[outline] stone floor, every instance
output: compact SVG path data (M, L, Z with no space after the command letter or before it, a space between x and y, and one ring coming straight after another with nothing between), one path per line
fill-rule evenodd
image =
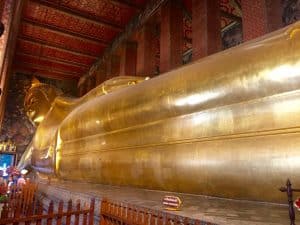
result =
M183 200L183 206L181 211L173 212L172 213L217 224L244 225L285 225L290 224L288 217L288 209L287 205L273 204L231 200L184 194L175 194ZM117 187L97 184L77 183L57 181L52 181L48 183L42 180L39 183L39 189L45 198L57 200L60 199L66 200L70 199L80 199L84 201L88 201L94 196L98 202L104 197L118 201L126 202L140 206L157 210L163 210L162 203L162 197L169 193L165 192L139 189L123 187ZM96 205L96 211L99 212L99 206Z

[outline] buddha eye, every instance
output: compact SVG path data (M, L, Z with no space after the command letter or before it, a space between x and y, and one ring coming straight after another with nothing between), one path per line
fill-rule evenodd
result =
M32 105L36 103L37 101L37 99L33 98L31 98L30 101L29 105L31 106Z

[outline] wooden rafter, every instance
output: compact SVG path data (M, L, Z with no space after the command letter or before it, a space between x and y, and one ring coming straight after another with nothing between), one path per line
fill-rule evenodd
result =
M122 6L123 6L135 9L135 10L140 11L141 9L141 7L140 6L136 4L131 1L127 0L111 0L114 2Z
M51 46L53 45L43 44L39 43L34 40L29 40L31 39L27 38L18 37L18 40L28 42L35 45L39 45L43 47L47 47L58 50L59 51L65 52L76 55L85 57L95 60L97 57L84 54L75 52L65 49L64 49L57 47ZM73 62L76 64L87 66L86 64L81 64ZM67 62L69 62L68 60Z
M52 71L42 70L33 70L29 68L23 68L19 66L15 65L13 67L15 72L17 72L25 74L38 76L48 78L62 80L77 80L80 78L76 76L71 76L67 74L63 74L59 73L59 74L51 72Z
M86 52L73 49L69 48L61 47L63 46L59 45L47 42L48 41L45 41L22 35L19 35L19 38L24 40L36 43L47 46L52 47L59 49L63 51L66 51L72 53L77 54L94 58L96 58L97 57L93 54L86 53Z
M93 37L77 32L75 32L68 30L55 26L44 23L38 22L40 21L35 21L26 17L22 20L29 24L54 31L62 34L63 35L70 35L87 41L87 42L91 41L99 43L102 45L106 46L110 45L108 44L110 43L104 40Z
M37 64L33 63L31 63L15 62L14 64L18 67L25 67L29 69L30 68L34 70L34 69L39 70L46 70L54 73L61 74L66 74L70 76L76 77L80 77L81 75L80 73L76 73L71 71L61 70L52 67L44 66L45 65L41 66Z
M70 71L70 70L75 72L82 73L87 69L86 67L82 67L77 65L69 64L71 63L60 62L56 60L52 59L48 59L44 57L35 56L27 54L21 53L17 53L15 56L15 61L29 62L34 61L37 63L49 65L53 66L57 68L61 68L60 70Z
M86 43L94 44L98 45L102 45L104 47L108 45L108 43L104 44L98 41L91 40L87 40L86 38L77 37L79 38L74 37L74 35L73 34L69 34L64 31L60 31L56 29L50 28L52 27L48 28L47 29L47 25L44 24L40 26L37 24L31 22L23 21L22 24L27 24L35 27L44 29L57 34L60 35L71 38L73 39L73 38L78 40L78 39L85 42Z
M88 13L84 12L74 9L69 8L59 4L60 3L56 3L56 1L42 0L29 0L55 9L56 9L70 15L80 17L86 19L92 20L94 22L111 27L113 29L114 29L119 32L123 30L123 27L117 24L113 23L112 22L99 17L95 17L95 16Z
M46 60L50 62L53 62L60 63L72 66L77 66L83 68L87 70L89 67L89 65L85 64L80 64L76 62L72 61L65 60L58 58L43 56L42 56L38 54L30 53L19 52L15 55L29 56L34 57L40 58L38 59Z
M93 8L80 4L70 4L61 0L26 0L28 5L23 14L21 31L18 36L20 41L19 52L15 53L15 68L26 70L29 74L36 73L42 76L50 76L59 80L61 75L64 79L77 79L82 76L81 72L90 70L90 66L105 50L105 48L112 48L110 41L114 41L114 37L124 31L125 24L117 18L111 16L116 12L109 10L102 13L97 11ZM120 16L125 19L135 18L134 16L145 11L144 1L139 2L130 0L110 0L111 3L107 2L108 6L113 6L122 11ZM150 10L146 10L148 17L161 4L167 0L155 0ZM62 24L64 21L58 21L57 18L60 19L64 18L68 21L78 21L78 27L72 22ZM72 29L66 25L70 23L73 26ZM56 19L49 17L56 15Z

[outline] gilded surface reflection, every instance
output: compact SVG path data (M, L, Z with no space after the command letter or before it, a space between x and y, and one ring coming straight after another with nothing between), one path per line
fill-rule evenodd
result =
M33 154L31 162L33 167L40 172L55 173L59 178L115 185L133 186L137 187L241 199L278 202L285 202L285 196L277 190L289 177L295 186L300 186L300 150L300 33L300 22L256 40L208 57L132 87L121 88L106 95L98 95L101 85L79 100L56 98L49 112L38 128L33 141Z

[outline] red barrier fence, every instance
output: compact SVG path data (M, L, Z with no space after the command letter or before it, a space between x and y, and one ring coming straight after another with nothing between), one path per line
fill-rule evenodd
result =
M0 220L0 225L8 224L19 225L30 225L34 224L39 225L45 224L49 225L53 224L60 225L94 225L94 219L95 199L91 199L90 207L86 205L82 208L78 200L74 207L71 200L67 203L67 208L64 212L63 205L64 207L63 201L59 202L58 206L54 209L54 205L52 200L46 211L42 204L38 201L26 206L24 211L24 205L18 204L5 203L2 209ZM104 198L101 203L100 212L100 220L99 225L216 225L211 223L186 217L172 214L166 211L149 209L130 204L110 201Z
M44 224L51 225L53 221L58 225L64 224L68 225L72 224L77 225L93 225L94 219L94 214L95 200L92 198L89 208L86 204L82 209L79 201L75 206L74 210L71 199L68 203L67 209L65 212L63 209L63 201L60 201L58 207L57 212L54 212L54 206L53 201L51 201L46 214L44 212L43 205L39 201L35 204L31 204L28 208L25 215L21 213L21 208L19 204L12 212L8 207L9 203L5 203L2 209L0 221L0 225L9 224L17 225L22 224L29 225L34 224L39 225Z
M13 214L14 210L18 208L21 215L26 214L28 208L34 204L36 189L37 191L37 184L31 183L27 183L29 184L24 185L20 188L21 187L14 186L12 187L8 196L6 207L7 213L8 213L8 217L13 217Z
M101 205L100 214L101 218L100 219L100 225L213 225L213 224L198 220L180 216L173 215L167 212L161 211L152 210L128 204L111 202L106 199L103 199Z

